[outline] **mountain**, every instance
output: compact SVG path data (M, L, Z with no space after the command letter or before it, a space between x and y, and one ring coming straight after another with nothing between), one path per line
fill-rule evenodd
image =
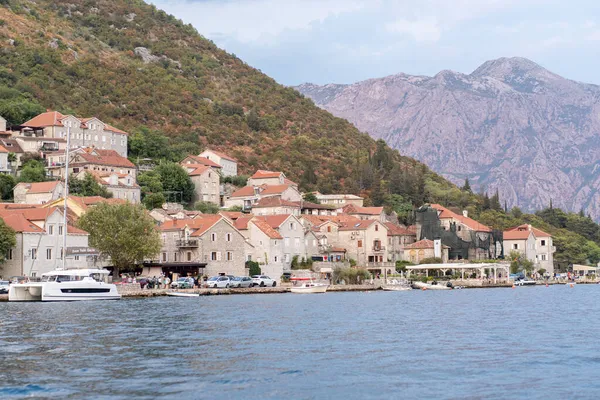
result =
M191 26L140 0L72 0L62 1L40 0L0 0L0 112L11 124L18 124L46 108L84 116L93 115L130 133L130 156L178 159L208 146L227 153L238 159L242 173L250 173L259 168L285 171L289 178L298 181L303 189L318 189L324 192L341 191L369 193L374 169L365 167L375 152L385 153L386 170L396 169L446 190L456 191L455 187L417 162L377 143L345 120L333 116L293 89L281 85L233 55L225 52L203 37ZM399 193L416 203L424 191L415 189L410 193ZM386 172L378 169L382 179Z
M416 158L455 183L462 184L467 177L474 190L484 190L491 194L498 190L503 202L529 210L544 208L550 204L578 212L583 209L596 219L600 219L600 167L600 87L565 79L524 58L502 58L486 62L469 75L444 70L432 77L401 74L345 85L323 85L304 84L296 88L334 115L347 119L362 131L367 131L375 138L381 138L405 155Z

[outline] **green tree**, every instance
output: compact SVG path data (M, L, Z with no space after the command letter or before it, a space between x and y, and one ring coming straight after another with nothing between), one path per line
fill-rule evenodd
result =
M195 203L194 208L196 210L200 211L205 214L216 214L220 211L220 207L217 205L210 202L200 201Z
M472 191L469 180L468 178L465 178L465 182L461 190L469 192L473 192Z
M261 274L261 270L259 265L258 262L252 261L246 261L246 265L245 265L249 270L249 275L251 276L255 275L259 275Z
M311 192L310 192L303 194L303 200L308 202L318 204L320 203L315 194Z
M112 193L108 191L105 187L99 184L90 173L86 173L82 180L75 177L72 173L69 177L69 194L76 196L100 196L106 198L112 198Z
M35 160L28 160L23 166L19 178L19 182L25 182L29 183L46 181L46 172L44 164L42 162Z
M161 240L154 221L142 206L128 203L124 204L113 204L101 203L88 210L78 221L78 226L89 233L89 244L98 250L103 256L109 256L114 267L113 277L118 277L121 269L128 268L137 262L141 262L145 259L154 258L159 252L161 248Z
M162 163L153 170L160 178L165 196L169 201L178 200L187 203L191 202L194 192L194 185L186 170L177 163L167 161Z
M149 193L145 195L142 201L145 207L149 210L151 210L155 208L160 208L165 202L165 198L161 191L158 193Z
M4 220L0 218L0 264L5 262L8 251L16 246L16 235L15 231L4 222Z
M0 174L0 192L2 200L9 200L13 199L13 189L16 184L16 182L13 176L6 174Z

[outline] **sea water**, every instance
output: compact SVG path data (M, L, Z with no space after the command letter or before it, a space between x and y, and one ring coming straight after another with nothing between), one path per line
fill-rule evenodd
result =
M56 303L0 303L0 398L144 399L165 398L183 399L216 398L249 399L358 399L383 398L496 399L535 398L543 399L600 398L597 370L600 366L598 309L600 302L600 285L556 286L545 287L401 292L357 292L314 294L264 294L176 298L124 299L120 301Z

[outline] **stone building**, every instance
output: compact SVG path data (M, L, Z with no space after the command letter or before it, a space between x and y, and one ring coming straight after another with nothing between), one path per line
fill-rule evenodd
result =
M194 185L194 191L193 202L202 201L220 205L220 175L218 171L212 167L200 164L181 164L184 169L185 169Z
M21 204L44 204L55 200L64 195L64 184L60 181L50 181L46 182L26 183L22 182L17 184L13 190L14 202Z
M435 245L434 241L428 239L424 239L417 242L405 246L404 251L404 259L414 264L419 264L422 260L435 257ZM448 262L448 255L449 247L441 244L441 242L439 243L440 249L440 253L443 264Z
M528 224L524 224L503 232L503 244L506 257L513 251L523 254L529 261L533 262L536 270L543 269L550 274L554 273L553 253L557 250L553 244L552 236L549 234Z
M209 159L222 167L222 171L221 172L223 176L237 176L237 160L223 153L213 150L207 149L197 156L202 157Z
M404 260L404 250L406 246L416 242L416 235L414 232L390 222L386 222L385 224L388 229L388 261L393 262Z

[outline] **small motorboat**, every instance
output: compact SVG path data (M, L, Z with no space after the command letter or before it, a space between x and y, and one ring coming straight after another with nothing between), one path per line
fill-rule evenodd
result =
M292 277L290 280L295 284L289 289L293 293L325 293L330 285L322 283L315 282L309 277L304 278L302 277Z
M409 286L401 285L384 285L386 286L382 286L382 290L387 291L406 291L411 290L413 289Z
M199 297L200 295L201 294L195 293L191 293L173 292L167 292L167 296L178 297Z
M519 279L521 280L516 280L514 283L515 286L531 286L536 285L537 282L535 280L527 279Z
M434 281L431 283L426 283L417 281L412 283L412 287L415 289L428 290L451 290L454 288L451 286L446 285L442 284L437 283L439 282Z

